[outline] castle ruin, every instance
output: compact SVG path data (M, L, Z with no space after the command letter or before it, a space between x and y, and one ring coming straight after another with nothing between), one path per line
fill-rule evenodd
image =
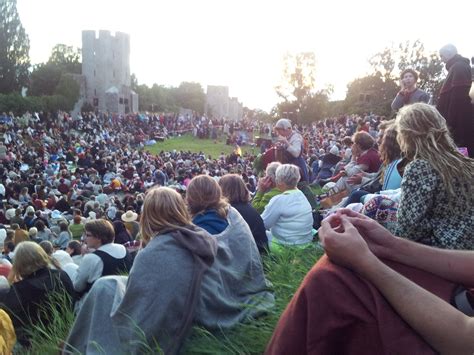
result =
M130 37L127 33L117 32L113 36L110 31L100 30L97 37L95 31L87 30L82 32L82 74L85 79L84 87L82 91L84 92L83 100L89 103L96 109L113 113L124 114L132 112L138 112L138 96L131 88L130 63Z

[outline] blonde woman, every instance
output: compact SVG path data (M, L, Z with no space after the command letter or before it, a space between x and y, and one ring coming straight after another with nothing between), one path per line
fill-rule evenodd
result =
M441 115L434 107L423 103L418 103L401 108L395 123L398 134L397 138L403 155L410 160L404 171L401 187L401 197L397 214L396 235L443 248L456 249L474 249L474 190L474 160L468 158L459 153L447 128L445 119Z
M68 348L84 353L102 352L107 353L141 353L143 343L148 343L155 349L156 342L165 353L177 353L182 345L191 326L198 324L210 329L227 328L248 317L253 317L262 311L263 298L268 294L258 281L262 281L263 273L260 265L247 265L253 274L260 266L260 279L252 274L248 284L235 283L235 275L225 268L240 260L221 247L218 239L192 224L191 217L183 199L175 190L165 187L156 187L149 190L146 195L141 216L140 227L144 248L138 254L128 277L120 276L110 276L101 278L95 282L77 317L67 341ZM102 302L101 307L97 307L97 302ZM243 270L231 270L235 273Z
M46 253L37 243L26 241L19 244L15 249L15 254L14 261L9 278L11 286L7 293L0 293L0 303L9 314L13 322L19 343L26 345L28 344L28 337L25 333L24 328L40 321L48 323L48 316L45 312L49 307L45 306L49 296L56 292L65 293L72 296L74 292L71 281L64 271L51 269L51 260Z

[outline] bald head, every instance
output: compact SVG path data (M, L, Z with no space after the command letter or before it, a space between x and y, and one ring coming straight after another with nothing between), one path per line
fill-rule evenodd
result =
M452 44L447 44L441 48L439 52L440 54L441 60L446 63L447 62L455 56L458 52L457 53L457 48Z

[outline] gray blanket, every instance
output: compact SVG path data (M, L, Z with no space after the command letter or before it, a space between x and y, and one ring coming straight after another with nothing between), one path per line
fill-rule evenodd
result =
M148 350L152 353L158 343L162 349L166 349L176 336L183 322L186 302L191 290L193 270L193 253L199 252L204 257L210 257L215 253L210 242L208 250L197 250L184 247L169 234L156 236L138 255L128 278L114 276L98 279L88 294L76 319L68 339L66 351L76 351L89 354L105 354L140 353ZM228 217L229 227L220 234L212 236L200 228L198 235L190 233L189 238L211 238L218 243L214 262L204 274L194 317L194 325L200 325L210 329L229 328L242 321L258 315L274 306L274 299L265 279L259 253L247 224L236 210L231 208Z

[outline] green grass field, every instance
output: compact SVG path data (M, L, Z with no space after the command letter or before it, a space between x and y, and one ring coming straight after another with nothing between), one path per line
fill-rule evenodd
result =
M222 152L227 155L233 152L234 146L226 145L224 136L219 137L217 140L205 139L199 139L194 137L190 134L187 134L180 137L173 137L168 139L163 142L159 142L152 146L147 147L148 150L154 154L158 154L161 151L167 151L178 150L189 151L197 153L202 152L207 155L211 155L212 158L217 159ZM243 146L241 147L243 155L246 152L256 154L260 152L258 147L253 148L249 146Z

